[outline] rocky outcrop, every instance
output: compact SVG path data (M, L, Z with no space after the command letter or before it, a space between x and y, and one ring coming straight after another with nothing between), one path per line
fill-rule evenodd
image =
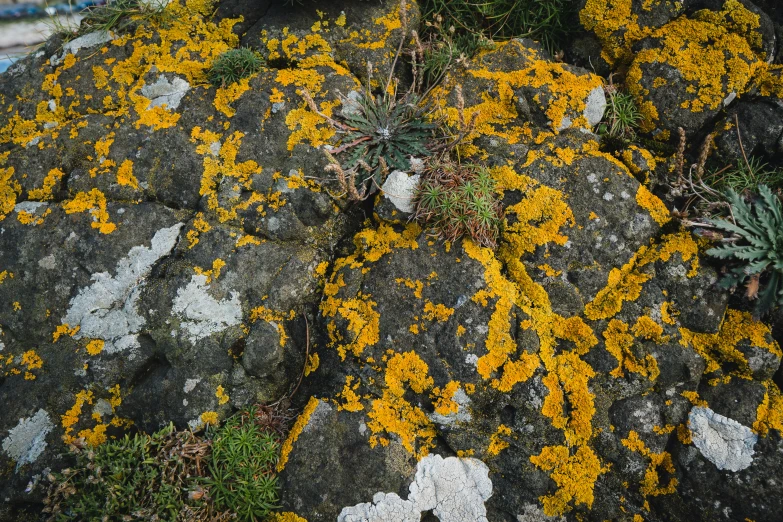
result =
M534 42L514 39L458 63L433 94L440 116L455 127L463 115L476 123L459 148L462 157L488 166L506 211L497 251L467 241L442 242L408 221L410 188L420 171L391 173L383 191L363 205L349 206L323 168L334 131L303 102L304 88L328 116L365 80L368 60L382 73L399 44L404 29L419 23L416 4L401 12L396 2L221 3L190 1L169 4L167 25L135 25L122 34L97 34L64 48L56 39L0 77L0 404L0 516L12 521L42 497L41 474L68 465L67 444L79 439L93 445L132 429L151 431L168 422L196 429L245 405L283 398L304 378L292 402L302 410L282 448L279 466L283 508L309 520L537 520L776 520L782 510L783 398L775 381L782 353L768 326L729 306L714 269L701 258L702 242L682 229L644 182L667 161L638 146L611 156L592 132L606 104L601 78L585 69L551 60ZM700 93L702 81L678 79L638 97L663 109L669 97L690 103L691 120L672 106L652 122L662 131L681 125L696 129L718 114ZM667 4L668 12L641 18L651 50L680 24L724 27L699 52L732 35L722 10L696 13L672 2L633 2L634 9ZM205 84L205 71L216 55L241 43L261 51L268 67L237 84L216 88ZM616 56L639 72L639 89L655 79L640 37ZM725 60L740 70L761 67L760 49L745 39L748 52ZM599 39L631 38L634 26L618 32L594 20ZM713 76L716 98L745 91ZM775 82L767 78L765 97L780 99ZM697 100L707 116L692 111Z

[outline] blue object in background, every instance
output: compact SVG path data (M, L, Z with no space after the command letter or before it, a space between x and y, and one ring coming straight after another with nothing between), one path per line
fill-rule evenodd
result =
M0 74L6 71L18 58L3 57L1 58L0 59Z

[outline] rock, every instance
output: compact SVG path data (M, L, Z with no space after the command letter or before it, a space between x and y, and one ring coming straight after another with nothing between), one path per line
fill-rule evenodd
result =
M350 71L364 82L368 82L367 63L372 63L375 78L386 78L398 46L404 27L416 28L421 20L417 2L405 2L406 10L400 14L399 3L393 0L383 0L379 2L358 3L351 0L321 1L288 4L273 1L261 18L244 32L241 45L259 49L272 64L301 61L312 54L312 50L293 47L288 43L291 35L300 38L308 35L320 50L329 48L336 63L345 63Z
M579 67L553 61L535 42L514 39L458 63L431 94L450 125L476 115L475 126L458 147L461 161L481 163L495 180L505 216L496 251L466 240L439 242L408 221L410 193L426 165L412 160L412 173L392 173L375 201L349 206L327 173L324 146L336 146L334 131L304 103L303 88L327 114L352 111L370 59L377 73L390 65L405 23L418 26L418 7L401 14L395 2L242 3L227 0L220 5L169 3L170 26L133 25L103 42L62 53L56 39L0 77L0 457L0 521L37 519L44 493L39 478L68 465L67 443L101 444L126 432L127 421L146 433L169 423L196 430L253 403L275 402L297 389L291 405L302 410L282 445L279 466L282 508L310 521L358 519L465 520L736 520L777 521L783 505L780 348L770 327L729 306L697 239L681 228L647 184L650 173L666 171L668 161L636 146L608 155L593 130L605 103L601 78ZM696 3L626 2L595 23L596 38L619 41L615 65L628 65L646 90L639 99L660 103L659 130L687 126L691 135L718 112L711 104L737 92L736 107L753 148L768 154L776 119L760 103L777 104L765 83L756 99L744 96L743 71L765 67L753 31L739 31L738 4L730 0L717 11ZM218 88L204 82L205 71L221 53L244 44L264 52L268 67L235 84ZM676 46L677 35L705 60L715 57L713 75L691 80L676 60L646 61ZM655 91L656 66L679 84ZM609 27L636 15L634 25Z
M729 108L726 118L716 125L715 152L712 159L718 169L728 166L735 167L738 161L742 161L743 153L749 158L754 157L761 159L779 162L783 159L783 108L776 99L768 97L760 97L752 100L741 100Z
M753 33L732 32L733 9L728 9L718 13L711 11L699 11L691 17L682 17L668 23L634 45L635 53L628 73L627 82L630 92L636 96L645 121L643 130L650 131L657 127L674 135L678 127L684 128L687 134L695 133L738 95L746 90L759 60L750 42ZM736 10L743 10L742 6L736 1Z

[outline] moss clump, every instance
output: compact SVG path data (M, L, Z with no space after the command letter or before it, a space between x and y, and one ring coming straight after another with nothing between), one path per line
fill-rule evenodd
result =
M207 78L212 85L219 87L232 84L257 72L265 65L264 59L256 52L247 48L240 48L227 51L219 56L212 65L207 74Z
M124 520L133 517L138 519L183 520L215 520L217 514L198 484L203 467L197 462L209 452L209 444L189 431L177 432L171 424L152 435L138 434L111 441L94 448L77 451L75 465L55 475L46 502L45 512L53 514L51 519L65 521Z
M93 446L86 439L73 439L72 448L77 459L74 466L49 476L51 483L45 503L45 512L51 514L50 520L67 521L144 520L178 521L195 520L210 522L233 520L251 521L264 520L276 506L279 496L275 469L280 451L279 437L283 429L283 417L271 407L259 406L236 414L219 427L208 427L206 434L197 435L191 431L177 431L172 423L152 435L138 433ZM217 415L212 412L212 419L205 419L207 424L217 423Z
M436 235L453 242L463 236L469 236L480 245L495 248L501 228L503 211L496 194L496 183L488 169L475 165L460 165L446 159L432 162L416 191L415 197L416 207L415 218Z
M265 430L255 422L255 412L252 408L249 413L236 415L228 419L225 424L210 433L212 440L212 454L209 466L209 475L204 480L212 500L217 508L235 513L239 520L247 521L264 520L277 505L279 497L279 488L275 471L280 449L278 435Z

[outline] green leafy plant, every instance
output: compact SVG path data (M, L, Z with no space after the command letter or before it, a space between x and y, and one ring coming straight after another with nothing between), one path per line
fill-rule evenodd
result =
M279 491L275 469L280 449L278 435L270 431L262 429L255 420L256 416L255 408L246 414L238 414L228 419L224 424L210 433L212 440L212 456L209 465L209 475L203 480L216 507L220 509L236 513L240 520L251 521L262 520L277 506Z
M261 70L265 64L264 59L256 52L248 48L240 48L227 51L219 56L212 65L207 74L207 78L210 83L218 87L232 84Z
M423 6L422 12L425 20L435 20L438 15L442 18L446 26L453 25L457 33L479 35L492 40L503 40L527 37L538 41L550 52L555 53L561 48L563 39L569 32L568 18L577 3L569 0L427 0Z
M303 88L302 95L311 111L325 120L335 131L336 139L333 147L324 148L329 163L324 170L333 174L344 194L352 201L363 201L380 187L388 174L393 170L408 171L412 169L411 158L423 160L436 153L452 149L473 129L477 115L477 111L467 120L464 114L464 102L460 85L455 87L458 104L458 125L450 127L445 124L445 117L439 112L430 95L437 82L426 85L424 59L426 50L415 31L409 31L405 1L400 1L402 33L397 51L388 69L388 76L377 91L373 91L373 67L368 62L366 87L342 97L342 109L333 117L321 111L308 91ZM407 89L400 88L400 81L395 73L409 35L413 35L415 46L409 49L411 61L411 77Z
M758 314L762 314L783 303L783 207L779 198L765 185L760 185L758 189L759 197L750 205L731 188L726 192L734 222L722 219L708 220L712 225L733 235L728 244L709 249L706 253L717 258L734 261L735 266L729 269L720 284L727 288L733 288L748 279L746 297L753 299L758 298L756 309Z
M736 164L711 173L706 178L707 182L714 188L718 190L725 190L730 189L736 192L741 193L748 191L754 191L761 185L766 185L770 187L778 187L783 186L783 169L770 167L759 158L752 156L747 159L739 158Z
M604 117L598 128L598 133L602 135L607 135L612 138L623 140L630 140L634 138L638 127L642 120L642 116L632 95L618 90L615 86L610 83L605 89L607 96L607 105L604 113Z
M76 465L50 477L51 484L46 501L46 512L51 514L50 520L69 521L138 520L205 520L211 521L228 520L229 513L217 513L197 482L204 471L201 461L209 452L209 443L188 431L178 433L172 424L151 435L138 434L107 442L94 448L76 449Z
M497 198L496 183L488 169L474 164L461 165L445 157L432 162L423 175L414 195L415 211L412 217L435 235L450 241L454 241L466 235L482 246L495 248L502 224L503 213L501 205Z

